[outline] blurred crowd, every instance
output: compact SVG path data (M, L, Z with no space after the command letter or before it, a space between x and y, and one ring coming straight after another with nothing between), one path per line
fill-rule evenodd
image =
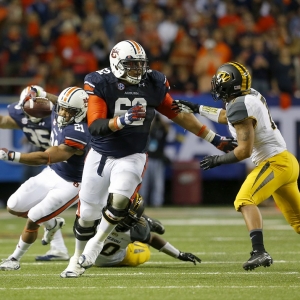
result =
M190 94L207 93L210 89L210 81L218 66L227 61L234 60L246 65L252 72L254 87L266 95L280 95L300 97L300 1L293 0L119 0L0 0L0 88L1 94L18 94L22 87L15 85L1 84L1 78L21 77L30 79L30 83L43 86L47 91L56 94L66 87L74 85L82 86L85 74L109 66L108 56L112 46L121 40L132 39L140 42L145 49L148 56L150 67L166 74L173 91Z

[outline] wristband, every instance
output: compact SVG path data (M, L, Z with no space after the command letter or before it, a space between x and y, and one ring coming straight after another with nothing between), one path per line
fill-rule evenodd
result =
M206 136L203 138L209 142L212 142L216 134L216 133L211 130L210 130Z
M217 123L218 123L219 116L221 112L222 109L220 108L211 107L202 105L200 105L199 111L200 115L205 117Z
M179 254L180 256L180 251L173 246L168 242L159 250L159 251L169 255L173 257L178 258Z
M21 153L19 152L12 151L8 151L8 160L11 161L19 162L21 157Z
M232 151L226 154L222 155L221 155L217 157L217 162L219 165L222 164L230 164L234 163L239 162L239 161L236 156L235 157L234 151Z
M122 124L120 120L120 117L117 117L116 120L117 130L118 130L122 129L125 125Z

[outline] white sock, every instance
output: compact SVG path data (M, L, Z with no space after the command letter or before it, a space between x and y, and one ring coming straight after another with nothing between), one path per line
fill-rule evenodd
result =
M9 257L12 257L18 260L20 260L24 254L25 254L32 244L30 244L23 242L21 235L20 238L15 250L11 256Z
M53 239L50 243L52 249L53 248L59 251L66 253L68 253L68 250L66 246L65 245L62 234L61 229L60 229L58 230L57 230L53 237Z

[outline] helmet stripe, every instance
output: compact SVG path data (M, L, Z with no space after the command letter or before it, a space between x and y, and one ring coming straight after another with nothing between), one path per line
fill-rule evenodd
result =
M135 54L139 54L141 51L141 46L136 42L132 40L127 40L127 42L129 42L134 49L135 53Z
M62 100L65 102L69 102L72 95L79 89L81 88L76 87L72 87L68 89L65 94Z
M244 91L249 89L251 85L251 82L250 75L247 69L241 64L237 62L230 62L233 66L237 68L241 75L242 79L242 83L241 90Z

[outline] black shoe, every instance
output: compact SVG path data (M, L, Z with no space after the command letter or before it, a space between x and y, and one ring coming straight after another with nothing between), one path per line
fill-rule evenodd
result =
M161 222L155 219L153 219L144 214L143 215L143 216L147 221L149 224L151 233L152 232L154 232L161 235L165 233L165 229Z
M248 260L248 261L243 264L243 268L248 271L248 270L252 270L260 266L269 267L273 263L273 259L271 257L268 253L264 251L259 251L255 250L251 252L250 253L251 257Z

